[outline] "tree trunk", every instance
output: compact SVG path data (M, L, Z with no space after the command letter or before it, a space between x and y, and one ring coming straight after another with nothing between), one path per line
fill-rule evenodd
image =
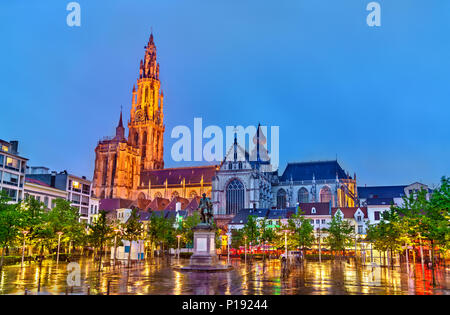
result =
M131 258L132 248L132 240L130 240L130 246L128 256L128 262L127 264L129 269L130 267Z
M98 272L101 272L102 259L102 255L103 243L100 244L100 248L99 261Z
M0 272L2 271L4 260L4 255L5 249L3 246L2 251L2 252L0 264Z
M435 272L435 265L434 258L435 254L434 247L434 242L435 241L431 240L431 263L432 275L433 287L437 286L436 285Z

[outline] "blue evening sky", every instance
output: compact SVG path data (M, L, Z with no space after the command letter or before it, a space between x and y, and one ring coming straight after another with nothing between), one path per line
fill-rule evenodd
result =
M0 1L0 30L1 108L0 139L19 140L20 153L30 159L29 165L43 165L59 171L66 169L77 175L92 178L96 144L101 137L114 135L121 104L124 108L124 119L128 121L132 86L136 82L139 64L152 27L157 45L165 103L165 161L168 168L192 164L171 161L170 150L174 141L169 134L176 125L193 125L194 117L203 117L203 125L256 125L280 125L280 173L289 161L327 160L337 158L345 170L357 173L359 185L385 185L408 184L414 181L437 185L441 176L450 174L450 1L401 0L379 1L382 7L381 28L369 28L366 23L368 0L279 0L275 1L257 0L113 0L103 1L81 0L81 27L69 28L66 23L66 6L70 1L57 0L31 1Z

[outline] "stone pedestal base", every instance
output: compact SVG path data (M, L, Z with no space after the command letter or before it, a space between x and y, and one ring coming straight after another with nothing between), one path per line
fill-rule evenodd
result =
M215 243L215 230L208 225L204 224L199 224L197 227L193 228L194 234L194 252L190 259L190 266L210 266L218 263L218 259L216 254Z
M219 263L218 258L216 254L215 243L215 229L207 224L201 224L193 228L194 234L194 252L190 259L190 263L189 266L183 266L185 267L178 266L174 268L184 271L206 272L210 272L227 271L232 269L232 267L227 265L223 265Z

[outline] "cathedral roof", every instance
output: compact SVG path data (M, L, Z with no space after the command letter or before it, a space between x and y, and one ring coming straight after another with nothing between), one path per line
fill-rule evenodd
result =
M211 165L207 166L192 167L172 168L168 168L164 169L143 171L141 174L141 187L148 187L150 179L151 181L151 186L165 186L166 179L168 187L172 185L178 186L182 185L183 178L186 186L193 184L199 185L203 178L203 183L211 183L212 178L215 174L216 170L216 165Z
M288 163L288 164L284 172L280 178L280 181L285 182L292 180L295 181L312 180L314 176L315 180L335 179L337 175L339 179L347 178L345 172L336 160L332 161L318 161L308 162Z

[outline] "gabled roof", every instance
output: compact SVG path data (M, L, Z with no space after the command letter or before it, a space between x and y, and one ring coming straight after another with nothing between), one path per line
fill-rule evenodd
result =
M200 197L196 196L197 197L194 197L186 207L187 208L182 209L187 211L189 215L192 215L194 211L196 211L198 209Z
M181 209L185 209L188 204L189 204L189 200L185 198L179 197L174 197L166 207L164 210L168 210L175 211L176 209L176 203L179 202L181 203Z
M284 172L280 178L280 182L284 182L292 180L295 181L312 180L314 176L315 180L336 179L336 174L339 179L347 178L347 176L337 161L333 161L318 161L308 162L288 163L288 164Z
M325 202L321 203L319 202L315 202L317 203L301 203L299 204L301 212L305 215L309 215L307 216L314 215L331 215L331 209L330 204L329 202ZM314 209L315 207L316 213L312 213L312 212L313 207Z
M266 217L269 210L265 208L261 209L241 209L234 217L229 224L246 224L249 216Z
M332 212L332 216L334 216L338 209L341 211L346 219L350 218L354 218L356 212L359 208L363 212L364 218L367 219L368 217L367 211L367 207L335 207L331 208Z
M357 188L358 192L358 196L360 199L379 198L400 198L405 196L404 188L408 186L402 185L397 186L382 186L360 187Z
M108 211L125 208L129 208L133 201L126 199L117 198L113 198L111 199L101 199L99 203L99 209L102 210Z
M192 184L199 185L203 177L203 183L211 183L212 179L215 174L217 165L209 165L207 166L192 167L172 168L161 169L155 170L143 171L141 174L141 187L149 187L149 182L151 179L151 186L164 186L166 181L168 186L172 185L181 186L183 179L186 186Z
M145 210L148 211L152 210L153 211L157 211L164 210L170 202L169 200L164 198L158 197L156 197L148 204Z
M286 219L290 218L294 213L295 215L296 208L294 207L288 207L290 208L282 209L270 209L268 214L267 217L267 218L273 220L280 219Z

